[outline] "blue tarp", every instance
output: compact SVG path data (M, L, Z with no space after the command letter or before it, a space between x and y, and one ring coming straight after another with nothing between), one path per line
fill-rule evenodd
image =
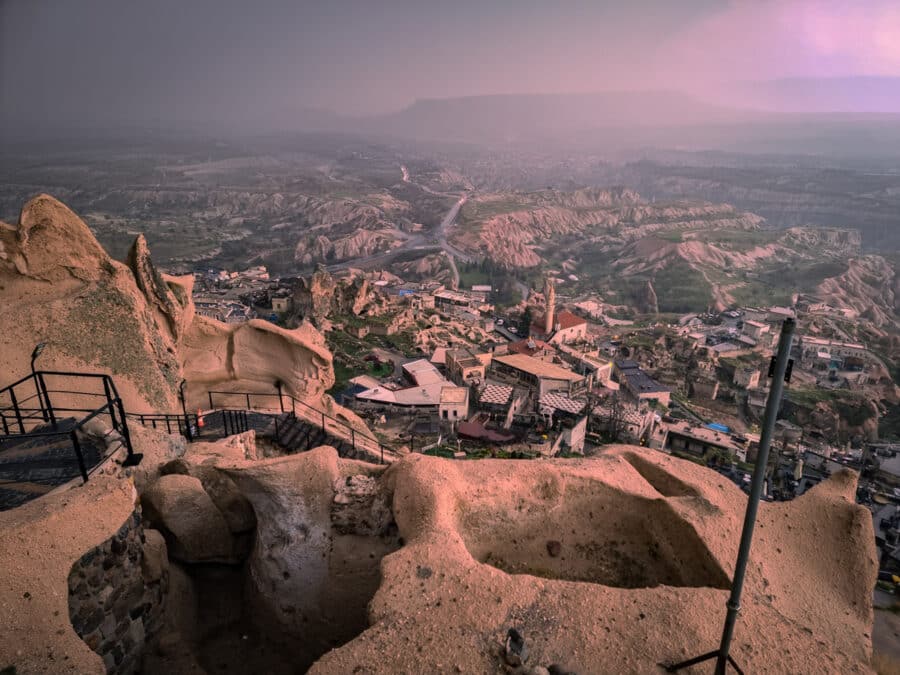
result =
M708 427L707 428L724 433L730 433L730 428L724 425L716 423L710 423L704 426Z

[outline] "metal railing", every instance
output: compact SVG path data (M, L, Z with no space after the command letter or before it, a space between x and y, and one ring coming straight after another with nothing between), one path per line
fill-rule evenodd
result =
M132 466L141 462L142 455L134 453L122 401L111 377L105 374L56 371L36 371L0 390L0 453L4 444L25 439L60 438L68 437L84 482L88 481L88 476L113 455L109 453L93 467L86 466L80 435L85 433L84 426L99 416L108 414L112 430L119 433L127 454L124 465ZM71 386L73 381L88 381L101 384L103 391L76 390L49 387L47 381L64 377ZM70 428L62 420L76 420ZM94 402L100 397L106 401L98 405ZM58 403L63 396L69 403Z
M153 413L134 413L130 412L126 413L127 417L139 423L143 426L159 430L164 430L168 433L178 433L184 436L189 440L193 440L193 437L198 435L197 418L197 414Z
M238 402L243 404L243 409L250 411L279 411L283 414L289 413L319 427L326 434L334 438L349 442L354 451L366 453L380 458L380 462L384 464L385 445L375 438L301 400L297 399L292 395L281 392L267 393L236 391L232 392L222 391L207 391L210 410L235 410L235 405L225 407L216 404L217 398L221 403L221 397L237 397ZM260 400L268 401L268 405L263 405ZM388 447L388 452L393 452L392 448Z
M249 428L248 422L247 411L243 410L222 410L222 417L225 436L229 436L246 432Z

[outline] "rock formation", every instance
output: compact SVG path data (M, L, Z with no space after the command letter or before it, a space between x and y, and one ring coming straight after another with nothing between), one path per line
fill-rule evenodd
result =
M284 392L357 423L356 417L337 408L323 393L334 382L331 356L321 335L308 324L289 331L260 320L239 324L225 324L196 315L191 297L192 278L163 275L154 267L144 236L138 236L124 264L110 259L82 220L60 202L42 194L25 204L17 226L0 224L0 369L10 382L27 373L31 349L41 340L48 344L38 365L46 369L112 373L129 412L179 411L178 384L183 377L188 383L188 404L191 408L207 406L206 390L255 391L272 395L280 381ZM347 287L340 300L355 309L367 292L366 284Z
M387 468L339 458L330 447L275 459L258 459L250 433L235 443L193 444L181 459L149 447L164 435L142 429L135 442L160 471L140 481L143 516L144 542L143 549L108 561L111 575L135 568L148 585L166 579L165 614L158 638L140 650L150 671L195 672L221 662L220 644L242 659L241 637L228 621L273 640L268 649L284 673L310 666L313 673L376 672L500 672L509 658L511 628L516 634L515 654L529 668L557 663L574 672L654 672L658 663L674 662L717 645L746 499L735 485L708 469L643 448L619 446L590 459L519 462L488 460L460 462L412 454ZM842 471L793 502L762 504L732 653L746 672L870 672L872 597L877 567L870 514L853 502L855 475ZM135 507L133 493L124 480L106 476L0 515L0 558L8 580L0 591L0 654L15 654L20 672L43 672L49 654L56 655L57 672L103 673L102 642L81 643L65 621L66 579L93 548L113 536ZM29 569L39 559L43 573L36 579ZM96 620L85 614L79 625L89 630Z
M359 315L375 301L375 296L367 279L361 275L337 279L324 270L319 270L308 278L301 278L294 292L294 305L296 313L300 318L308 318L319 324L328 317L348 314Z
M750 229L758 227L762 219L752 214L741 212L728 205L683 202L667 205L641 204L639 195L630 190L616 189L587 189L568 192L549 190L527 193L518 192L481 195L466 206L469 214L453 232L453 244L476 257L486 257L503 266L511 268L533 267L543 263L542 249L556 244L567 236L577 235L577 242L590 242L608 239L619 247L661 230L720 227Z
M369 608L371 627L357 639L321 658L312 673L351 672L360 666L375 672L492 672L499 668L501 647L511 627L525 635L533 665L560 663L575 672L655 672L658 663L673 662L716 647L746 500L737 488L719 475L689 463L642 449L622 447L595 459L546 463L454 462L413 455L390 468L383 479L393 494L393 513L404 547L383 559L381 584ZM733 652L745 672L868 672L872 615L871 590L877 567L870 513L853 503L855 479L846 471L793 502L762 505ZM375 655L391 653L389 664Z
M132 269L111 259L99 245L86 225L67 207L45 194L28 201L22 210L18 226L0 224L0 239L3 251L0 263L0 370L10 382L28 373L30 353L37 342L45 341L48 345L38 365L45 369L112 372L127 406L133 410L170 410L176 405L176 388L181 374L173 326L178 327L188 303L179 306L175 300L166 308L159 297L168 292L143 259L140 245L135 247L135 263L154 282L150 297L139 289Z

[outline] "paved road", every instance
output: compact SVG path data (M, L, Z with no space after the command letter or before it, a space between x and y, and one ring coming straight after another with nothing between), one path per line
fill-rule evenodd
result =
M465 203L467 199L467 195L463 195L458 199L442 221L439 227L438 233L440 245L448 259L453 275L453 288L459 288L460 278L455 259L457 257L464 261L468 261L465 256L447 242L447 232L454 223L458 215L461 208Z
M424 257L430 250L441 249L447 257L453 276L453 288L459 288L460 279L456 259L466 262L471 260L470 256L449 244L447 240L447 232L455 222L461 208L466 202L468 195L463 193L457 200L442 220L438 228L436 240L421 234L411 234L402 245L389 251L330 265L325 268L330 272L335 272L349 268L363 269L385 267L398 257L411 251L420 251ZM403 182L412 183L409 171L405 165L401 165L401 175ZM444 193L438 193L418 183L413 183L427 192L443 196L454 196Z

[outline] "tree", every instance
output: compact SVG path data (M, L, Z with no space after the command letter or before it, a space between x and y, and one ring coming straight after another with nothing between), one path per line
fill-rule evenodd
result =
M529 337L531 326L533 322L533 311L530 305L526 307L523 313L520 325L520 331L524 337Z

